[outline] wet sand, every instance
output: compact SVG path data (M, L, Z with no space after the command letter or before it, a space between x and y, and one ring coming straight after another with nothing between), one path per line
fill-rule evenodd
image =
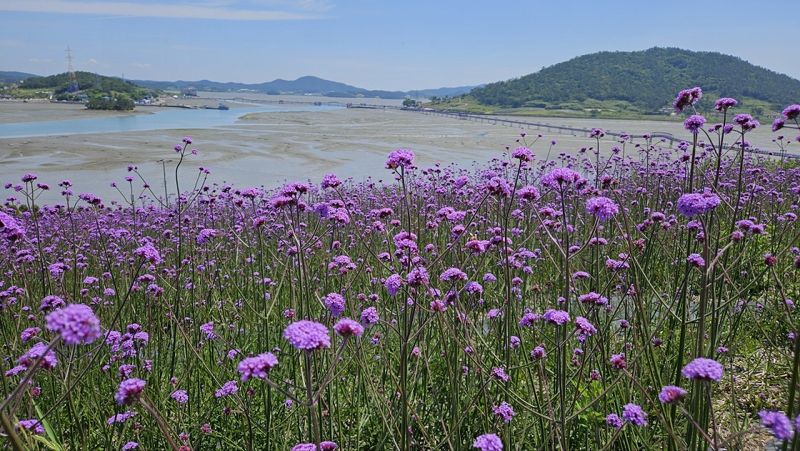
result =
M391 174L383 168L386 153L401 147L413 149L420 166L453 162L465 167L500 156L508 146L516 147L521 129L393 110L343 109L330 111L254 113L244 116L234 125L202 130L162 130L116 133L0 139L0 182L14 182L25 172L34 172L54 187L61 179L70 178L74 183L76 192L90 191L102 196L120 196L109 186L112 181L122 182L129 164L138 165L158 194L163 193L163 180L160 160L167 159L168 169L177 161L172 147L185 135L192 136L200 155L189 157L185 163L183 186L191 186L199 167L211 168L210 180L218 183L229 182L241 186L260 186L273 187L286 181L303 180L318 181L325 173L333 172L342 177L387 179ZM689 138L680 125L660 122L551 119L553 125L596 126L638 134L655 131L667 131ZM563 151L574 155L577 150L595 144L584 136L561 135L543 130L526 130L530 142L540 133L545 135L531 146L540 158L547 154L551 139L559 141L550 154L551 159ZM767 127L763 127L749 139L755 144L767 147L772 136ZM54 190L42 199L51 202L59 198ZM604 139L600 147L606 151L615 143Z
M205 96L201 98L180 98L164 97L158 100L159 105L138 105L131 111L112 111L90 110L81 104L63 103L54 103L42 100L31 100L27 102L17 101L0 101L0 124L10 123L81 119L100 117L118 117L141 114L151 114L160 110L166 106L172 107L182 105L200 108L205 106L216 108L220 102L225 103L229 108L234 109L250 106L243 103L228 101L222 98Z
M78 119L100 117L117 117L135 114L150 114L146 109L138 108L133 111L103 111L86 109L84 105L64 103L52 103L48 101L42 101L34 100L26 102L0 100L0 123L33 122L72 119Z
M328 171L361 180L371 175L382 179L390 174L382 168L386 154L395 148L406 147L415 150L420 164L429 165L438 162L456 162L467 164L474 160L483 162L499 155L506 145L513 145L517 136L516 131L505 128L395 111L343 109L334 111L263 113L248 115L235 125L201 130L166 130L105 134L92 134L4 139L0 140L0 182L15 181L25 172L35 172L44 180L54 185L63 178L71 178L76 185L76 191L92 191L102 195L112 193L108 183L124 178L127 164L138 165L150 178L151 185L162 184L160 159L171 159L173 165L177 156L171 148L185 135L192 136L200 154L186 160L186 171L193 178L195 169L202 166L211 169L213 181L252 186L275 186L285 181L318 179Z

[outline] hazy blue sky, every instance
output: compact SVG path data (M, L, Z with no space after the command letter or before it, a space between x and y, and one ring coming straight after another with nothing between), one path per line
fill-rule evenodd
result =
M371 89L414 89L473 84L512 78L582 54L603 50L642 50L656 45L725 52L800 79L800 49L797 38L800 1L619 1L602 1L396 0L209 0L187 1L0 0L0 70L21 70L45 75L65 71L65 47L72 47L75 68L135 79L208 79L220 81L259 82L310 74Z

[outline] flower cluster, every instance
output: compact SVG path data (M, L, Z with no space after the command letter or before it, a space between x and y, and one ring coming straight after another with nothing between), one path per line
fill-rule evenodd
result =
M273 354L268 352L252 357L246 358L239 362L237 369L241 375L242 382L245 382L252 377L260 379L265 379L268 375L269 371L279 364L277 357Z
M63 308L56 310L46 316L46 326L49 331L59 334L64 342L70 345L89 344L93 342L102 336L99 319L95 315L90 307L82 304L71 304Z
M326 326L320 323L306 320L302 320L293 323L286 327L283 334L285 339L294 347L299 350L309 351L326 348L330 348L331 344L329 332Z

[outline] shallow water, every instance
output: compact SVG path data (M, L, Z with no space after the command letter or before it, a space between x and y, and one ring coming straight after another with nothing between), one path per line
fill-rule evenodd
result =
M328 105L285 105L279 104L238 107L227 110L143 107L154 114L135 114L123 116L100 117L0 124L0 138L16 138L99 133L107 133L175 129L202 129L234 124L240 116L250 113L263 112L319 111L339 109L343 107Z
M560 154L581 155L580 149L596 145L595 141L576 134L560 134L553 130L502 126L394 110L347 109L342 106L299 105L291 103L243 106L244 102L259 99L225 99L233 107L227 111L152 108L160 113L119 117L102 116L78 120L70 119L52 121L47 119L62 117L68 118L84 113L51 106L13 105L16 109L25 109L27 121L39 115L40 122L27 124L37 134L19 138L0 138L0 183L17 183L24 172L36 173L53 187L62 179L73 179L76 192L92 192L106 199L120 199L120 195L109 183L116 181L129 197L130 186L123 181L128 165L136 165L159 196L174 194L174 166L177 161L173 147L184 135L192 136L200 155L188 157L182 167L181 186L192 187L200 167L212 169L208 183L229 183L239 186L263 186L273 188L287 181L318 181L326 173L334 172L342 178L391 180L392 174L383 168L386 155L395 148L409 148L415 151L419 167L453 163L465 169L500 156L523 141L533 149L537 159L558 159ZM624 130L636 135L651 132L669 132L682 139L690 138L679 122L623 121L546 118L537 121L574 127L596 126L611 130ZM768 127L760 127L747 137L754 146L770 148L773 136ZM91 122L139 127L121 131L89 132ZM51 122L60 128L77 121L85 128L47 136L45 129ZM38 201L48 203L61 202L58 188L43 193ZM601 143L601 153L606 156L615 141L607 136ZM636 157L639 150L628 144L625 155ZM165 168L170 174L166 191L162 180ZM133 187L136 195L141 192L141 181L137 180ZM13 195L10 191L0 190L0 196ZM527 138L521 139L521 132L528 133ZM217 99L208 99L212 106ZM558 143L551 148L551 139Z

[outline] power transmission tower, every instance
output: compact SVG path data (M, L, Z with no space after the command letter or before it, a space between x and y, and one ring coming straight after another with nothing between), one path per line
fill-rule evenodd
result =
M75 92L79 90L76 74L75 74L72 61L73 61L70 47L68 46L66 50L66 54L67 66L69 81L68 92Z

